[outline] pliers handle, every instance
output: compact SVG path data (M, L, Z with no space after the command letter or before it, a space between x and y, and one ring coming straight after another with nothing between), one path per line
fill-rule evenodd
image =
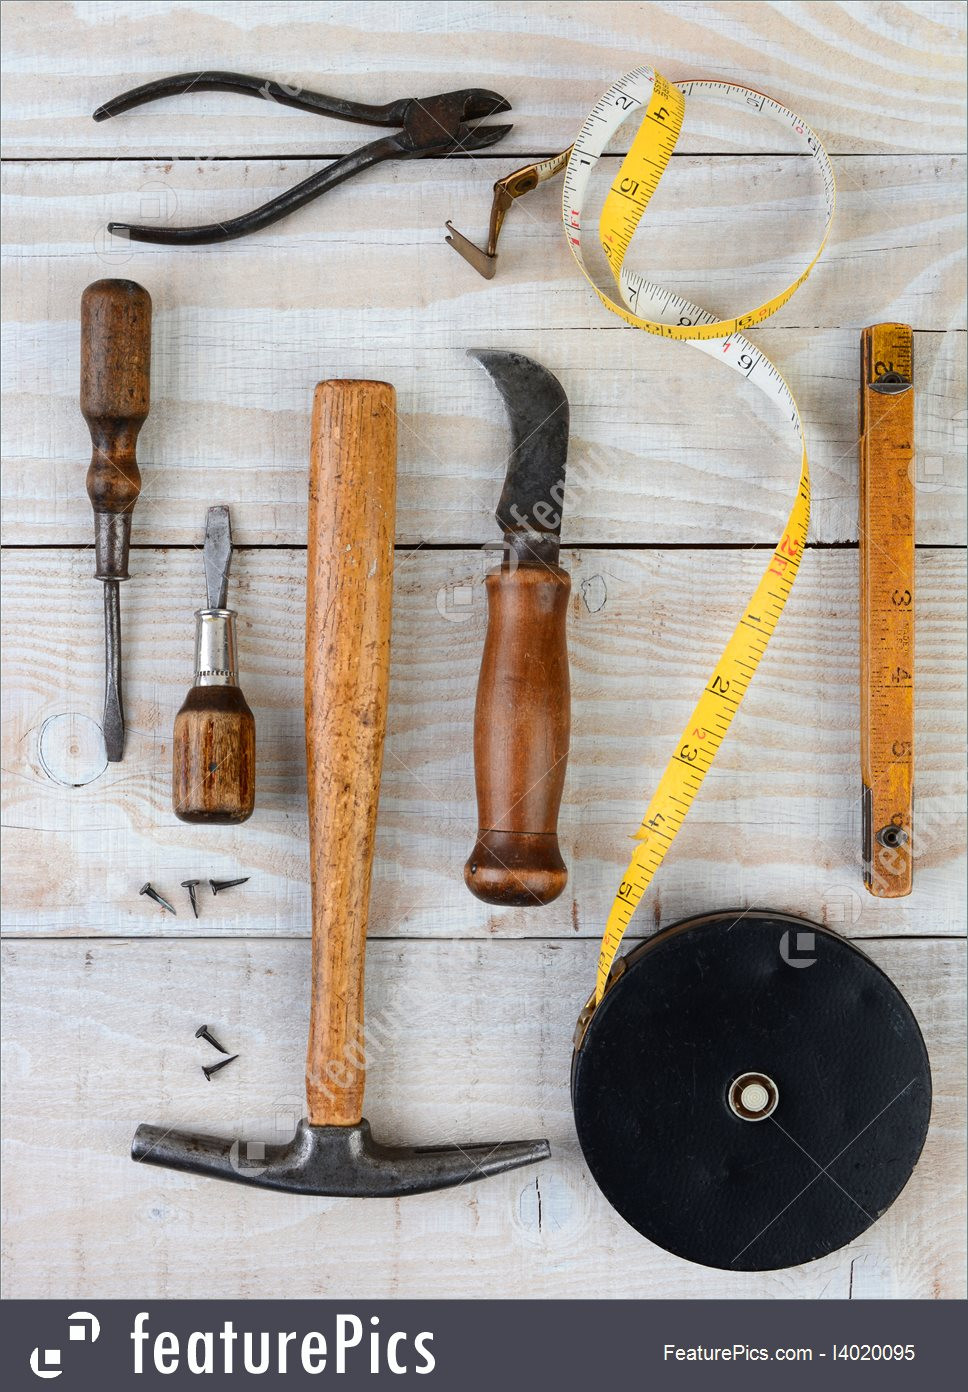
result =
M205 90L232 91L319 114L362 124L398 127L396 133L376 140L343 157L250 213L202 227L165 228L109 222L108 231L132 240L173 245L198 245L229 240L271 225L345 180L387 159L410 159L477 151L498 142L513 128L509 126L471 126L468 122L510 109L510 104L500 94L484 89L464 89L425 98L404 98L379 106L354 102L244 74L220 71L204 71L174 75L137 87L106 102L94 112L94 120L101 121L160 98Z

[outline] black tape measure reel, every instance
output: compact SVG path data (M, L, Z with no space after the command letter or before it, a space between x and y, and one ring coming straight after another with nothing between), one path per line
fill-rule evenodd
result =
M878 966L839 935L806 920L780 913L735 910L696 918L666 928L618 961L612 982L576 1048L572 1069L572 1098L579 1141L590 1171L608 1201L634 1229L671 1253L706 1266L732 1270L766 1270L800 1265L838 1249L866 1230L897 1198L914 1169L925 1140L931 1108L931 1071L920 1029L905 999Z

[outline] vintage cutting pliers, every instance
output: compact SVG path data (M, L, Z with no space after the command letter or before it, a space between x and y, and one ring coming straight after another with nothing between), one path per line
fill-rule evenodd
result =
M509 125L473 126L469 122L511 109L508 101L497 93L481 88L464 89L423 98L405 98L380 106L357 103L239 73L219 71L205 71L174 75L145 84L109 100L92 114L98 122L154 100L191 91L210 90L238 92L298 109L363 124L399 127L395 133L380 138L339 159L253 211L224 221L196 227L155 227L112 222L107 227L111 233L134 240L175 245L197 245L230 240L274 223L343 181L385 160L437 157L476 152L498 142L513 128Z

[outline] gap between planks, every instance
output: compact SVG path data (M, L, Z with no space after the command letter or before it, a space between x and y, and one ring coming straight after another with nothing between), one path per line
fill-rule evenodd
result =
M183 154L119 155L113 158L105 154L65 156L0 156L0 164L11 166L106 163L112 166L129 163L143 163L148 160L167 163L190 162L200 159L229 163L280 162L317 159L334 161L345 157L346 152L307 151L273 154L253 154L213 155L209 153ZM674 151L670 159L781 159L814 160L814 155L787 150L764 150L753 151ZM471 161L475 164L486 162L527 164L558 156L562 149L504 154L497 151L468 154L460 152L438 157L453 161ZM968 154L966 148L958 151L918 151L918 158L932 159ZM871 152L855 152L831 155L835 161L872 158ZM910 154L889 151L877 153L877 159L910 161ZM607 151L600 157L601 161L625 159L627 151Z
M724 543L631 541L627 542L592 542L569 538L561 543L563 547L598 553L633 551L737 552L772 551L776 549L776 542L732 542ZM417 551L433 553L454 553L479 550L481 543L473 540L450 542L394 542L394 552L408 555ZM5 542L0 545L0 552L81 552L91 550L90 545L80 542L60 543L25 543ZM233 552L306 552L306 544L294 543L233 543ZM199 551L199 544L191 542L151 543L131 543L129 550L133 552L172 551ZM812 551L858 550L858 541L808 541L805 550ZM944 551L960 552L968 549L968 543L916 542L914 550L923 552Z
M114 934L104 933L77 935L39 934L13 929L0 932L0 940L40 943L136 943L149 941L153 943L180 943L188 941L265 942L305 942L311 933L278 933L267 939L266 934L222 933L210 931L192 932L176 935L165 933ZM427 935L401 937L367 932L367 943L466 943L470 941L513 944L526 943L556 944L583 941L572 936L532 936L518 935L512 938L469 939L466 935L435 936ZM862 944L884 942L930 942L949 943L968 942L968 933L944 935L914 932L909 934L879 934L862 937L837 933L840 937L864 950ZM650 939L658 933L638 935L626 932L622 940L623 946L632 947Z

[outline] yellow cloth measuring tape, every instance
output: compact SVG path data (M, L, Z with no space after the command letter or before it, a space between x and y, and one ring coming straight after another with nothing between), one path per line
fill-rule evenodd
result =
M610 910L601 946L594 999L596 1006L604 996L615 955L633 914L681 826L741 702L786 603L802 557L809 525L810 480L802 427L793 394L774 365L740 331L765 320L790 299L811 272L826 242L835 206L835 182L829 159L818 137L799 117L763 94L731 83L704 80L673 84L646 66L626 74L597 101L570 150L540 165L539 182L564 169L563 223L576 262L604 305L630 325L663 337L685 340L722 361L762 389L789 418L801 442L801 469L797 492L783 534L758 585L688 721L636 833L637 846ZM634 232L672 154L682 124L686 96L708 94L788 125L812 156L822 180L827 218L818 251L802 274L780 294L737 318L721 319L627 269L624 262ZM615 301L594 283L582 256L582 207L590 176L612 134L628 119L642 112L638 131L605 200L599 220L598 237L623 300Z

